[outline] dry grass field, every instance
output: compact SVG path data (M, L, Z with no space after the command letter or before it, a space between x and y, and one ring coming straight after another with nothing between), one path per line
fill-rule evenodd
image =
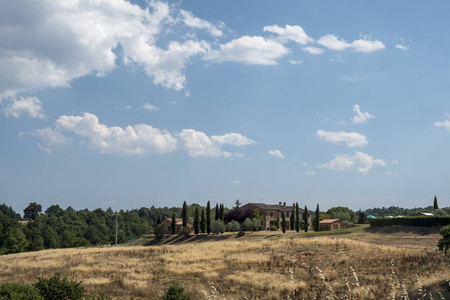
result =
M439 236L436 232L418 233L407 230L392 232L368 231L358 230L345 235L308 237L308 234L293 234L282 236L268 232L236 238L230 235L219 238L168 239L163 245L50 250L20 254L0 256L0 282L34 282L37 276L51 276L57 272L71 279L81 281L89 291L105 292L117 299L156 299L163 294L174 280L180 282L195 299L449 299L450 259L438 251L436 246Z

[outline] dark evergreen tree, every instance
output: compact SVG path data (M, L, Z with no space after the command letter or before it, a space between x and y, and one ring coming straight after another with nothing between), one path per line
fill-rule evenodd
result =
M210 201L207 202L206 211L206 228L207 234L210 234L211 230L211 214Z
M304 228L305 232L308 232L309 226L309 212L307 206L305 206L304 219Z
M32 220L36 219L38 215L42 212L42 206L34 202L32 203L30 203L29 206L24 209L24 218L28 219L32 219Z
M295 229L298 233L300 230L300 224L299 211L299 207L297 202L296 205L296 216Z
M172 214L171 229L172 234L175 234L176 232L176 221L175 214Z
M200 224L200 231L203 233L207 232L206 231L206 220L205 211L202 207L202 210Z
M295 228L295 214L294 207L291 212L290 219L290 230L294 230Z
M184 201L182 209L182 226L183 228L187 227L187 206L186 201Z
M287 232L286 231L286 220L284 212L282 213L281 228L283 233Z
M315 225L314 228L315 231L319 231L320 213L319 208L319 204L317 204L317 206L315 214L314 225Z
M238 198L235 202L235 207L234 205L233 209L239 209L241 205L241 203L239 199Z
M436 210L439 209L436 196L435 194L434 201L433 207L435 211Z
M223 221L224 219L224 205L222 204L220 204L219 211L219 220Z
M162 222L160 214L158 214L157 219L156 225L162 224L160 223Z
M199 214L198 207L197 205L195 209L194 220L194 230L195 234L198 234L200 229L200 227L199 229L200 225Z
M215 212L215 221L219 220L219 207L218 203L216 203Z

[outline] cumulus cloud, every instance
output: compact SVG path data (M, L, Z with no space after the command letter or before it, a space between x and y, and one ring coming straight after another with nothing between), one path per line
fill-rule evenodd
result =
M269 150L268 153L269 154L277 158L285 158L285 157L281 152L280 150L275 149L273 150Z
M327 34L327 35L320 37L317 43L331 50L340 51L350 48L357 52L363 52L367 53L385 49L385 45L381 41L375 40L376 41L370 40L366 37L356 40L349 44L346 40L339 38L332 34Z
M267 39L260 36L244 36L233 40L225 44L220 44L220 49L211 51L208 55L205 56L205 59L220 63L220 62L231 61L247 64L264 65L276 65L278 59L289 53L289 50L281 43L271 39Z
M42 106L42 102L38 98L34 97L25 97L27 98L12 99L10 104L5 107L4 110L5 115L7 116L11 115L17 118L25 114L29 116L29 117L42 119L46 117Z
M200 19L194 16L191 12L184 10L180 10L180 13L182 17L182 22L183 20L184 24L190 27L199 29L203 29L207 30L210 34L216 37L220 37L224 34L223 33L218 27L209 22L205 20Z
M156 106L149 103L145 103L143 106L143 108L144 108L148 110L157 111L159 110L157 106L156 108Z
M364 123L370 119L372 119L376 117L367 112L361 112L360 109L359 105L355 104L353 107L353 110L356 114L351 120L353 123L358 124Z
M310 38L305 32L301 26L296 26L286 25L284 28L277 25L270 26L266 26L262 29L266 32L269 32L278 34L278 38L277 38L280 42L285 43L291 41L304 45L310 42L314 42L314 39Z
M288 62L292 65L300 65L304 62L295 60L291 60Z
M188 150L189 156L195 157L199 157L203 156L208 157L230 157L234 155L229 152L222 150L220 146L225 145L240 146L244 146L256 143L256 142L242 135L237 133L233 133L220 136L215 136L209 137L203 132L198 131L191 129L183 129L178 135L183 143L186 150Z
M366 175L370 169L376 166L386 167L386 163L381 159L375 159L371 156L367 154L360 152L356 152L353 156L345 154L341 155L336 155L334 159L327 163L317 165L317 167L329 169L335 171L355 171L362 174Z
M331 142L335 144L346 144L349 148L360 147L365 147L368 143L366 136L362 134L355 132L346 132L342 131L338 132L328 132L321 130L316 131L316 136L324 140Z
M446 120L441 122L436 122L435 121L434 126L439 127L443 127L450 131L450 122L449 120Z
M408 47L404 45L400 44L396 44L395 47L397 49L404 50L402 51L407 51L408 49Z
M322 54L325 50L321 48L313 47L302 47L302 50L305 52L312 54L319 55L317 54Z
M170 6L166 3L157 1L148 1L148 7L142 8L125 0L93 1L84 0L76 1L53 1L49 0L39 1L25 0L13 3L9 1L3 3L0 14L0 98L11 97L22 91L34 90L47 87L68 87L72 79L87 75L103 76L115 68L117 56L114 52L118 45L122 46L125 63L140 65L156 83L175 90L183 89L186 81L183 72L188 61L196 55L206 54L210 46L206 41L188 40L182 42L170 41L165 49L158 47L156 43L158 36L167 24L171 24L176 6ZM212 34L218 36L219 32L187 11L182 11L184 23L188 26L210 30Z

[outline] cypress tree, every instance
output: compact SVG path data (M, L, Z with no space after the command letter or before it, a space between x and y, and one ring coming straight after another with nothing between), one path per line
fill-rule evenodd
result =
M211 224L211 214L210 201L207 202L206 211L206 226L207 234L210 234L211 230L210 226Z
M205 211L202 207L201 219L200 224L200 229L202 233L205 233L206 231L206 220Z
M309 222L309 214L307 206L305 204L305 210L304 214L305 214L304 218L305 226L304 224L305 232L308 232Z
M218 203L216 203L215 214L215 221L219 220L219 207Z
M182 209L182 224L183 228L187 227L187 206L186 201L184 201Z
M156 221L157 225L161 224L162 220L161 221L161 217L158 213L157 219L157 223Z
M436 196L435 194L434 201L434 205L433 203L434 210L438 209L438 205Z
M286 220L284 212L282 213L281 228L283 233L287 232L286 231Z
M176 230L176 220L174 212L172 215L171 230L172 234L175 234Z
M294 230L295 228L295 214L294 207L291 212L290 219L290 230Z
M319 231L320 213L319 208L319 204L317 204L316 212L315 214L315 218L314 222L315 226L314 230L317 231Z
M219 219L223 221L224 219L224 206L225 205L221 204L219 210Z
M196 206L194 216L194 230L195 234L198 234L199 232L200 226L199 221L199 217L198 206Z
M295 229L298 233L300 230L300 223L299 212L298 201L296 204L296 216Z

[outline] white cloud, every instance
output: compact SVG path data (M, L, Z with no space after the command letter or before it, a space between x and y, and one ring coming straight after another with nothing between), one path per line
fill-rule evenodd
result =
M358 124L364 123L370 119L372 119L376 117L367 112L361 112L360 109L359 105L355 104L353 107L353 110L356 114L351 120L353 123Z
M273 150L269 150L268 153L269 154L277 158L285 158L285 157L281 152L280 150L275 149Z
M240 185L243 183L238 180L235 180L230 183Z
M316 174L317 173L313 170L309 171L306 171L307 176L308 175L315 176Z
M143 106L143 108L144 108L148 110L157 111L159 110L157 106L156 108L156 106L149 103L145 103Z
M233 133L220 136L213 136L210 138L203 132L192 130L194 129L184 129L178 134L184 145L185 149L187 149L190 156L195 157L199 157L203 156L210 157L230 157L234 155L229 152L222 150L220 146L224 145L243 146L248 145L256 143L255 142L238 133Z
M277 38L280 42L285 43L289 41L293 41L302 45L306 44L310 42L314 42L314 39L310 38L305 32L301 26L296 26L286 25L284 28L277 25L270 26L266 26L262 29L266 32L269 32L278 34L278 38Z
M404 45L400 44L396 44L395 47L397 49L404 50L402 51L407 51L408 49L408 47Z
M131 105L127 105L123 107L120 107L120 109L125 110L131 109L133 107Z
M348 147L352 148L357 147L362 147L367 146L368 142L365 135L355 132L346 132L342 131L338 132L328 132L321 130L316 131L316 136L327 141L331 142L335 144L341 144L345 143Z
M319 55L317 54L322 54L325 50L321 48L313 47L302 47L302 50L305 52L312 54Z
M19 100L15 99L12 99L12 103L8 105L4 108L4 112L6 116L12 115L17 118L21 115L25 114L29 116L29 117L43 119L46 117L43 110L42 103L38 98L34 97L29 97L25 98L20 98Z
M398 165L399 164L398 160L395 160L391 161L390 165Z
M386 163L380 159L375 159L371 156L367 154L360 152L356 152L354 156L346 155L347 154L340 155L336 155L334 159L327 163L323 164L320 164L316 167L324 168L336 171L355 171L362 174L366 175L371 168L378 166L385 167Z
M293 65L301 65L303 62L302 61L290 60L289 63Z
M169 101L169 104L175 105L178 103L175 101Z
M237 62L246 64L265 65L277 65L277 60L287 54L290 51L281 43L271 39L266 39L260 36L243 36L233 40L225 44L220 44L220 49L211 51L205 58L205 59L220 63L220 62L229 61Z
M172 13L176 13L176 6L170 6L166 3L157 1L148 1L148 7L143 8L124 0L94 1L83 0L77 1L57 1L45 0L41 1L23 0L25 1L3 3L0 12L0 92L0 98L12 97L20 92L50 87L68 87L72 79L87 75L103 76L115 68L117 57L113 50L120 44L122 46L125 63L139 65L152 77L155 84L160 84L168 88L179 90L183 89L186 81L183 72L187 63L193 56L206 54L210 45L204 41L188 40L183 42L169 41L166 49L159 48L156 43L158 36L165 26L173 21ZM186 11L185 25L205 28L206 23ZM211 33L219 34L211 27Z
M450 120L446 120L441 122L436 122L435 121L434 126L439 127L444 127L448 130L450 131Z
M199 29L203 29L207 30L210 34L216 37L221 37L223 34L221 30L216 27L216 26L205 20L200 19L194 16L191 12L183 10L180 10L180 11L184 24L190 27Z
M317 43L321 45L326 47L331 50L340 51L350 48L357 52L363 52L367 53L385 49L385 45L380 41L377 40L373 41L366 38L368 37L364 37L361 39L356 40L349 44L345 39L340 39L334 35L328 33L327 35L320 37Z

